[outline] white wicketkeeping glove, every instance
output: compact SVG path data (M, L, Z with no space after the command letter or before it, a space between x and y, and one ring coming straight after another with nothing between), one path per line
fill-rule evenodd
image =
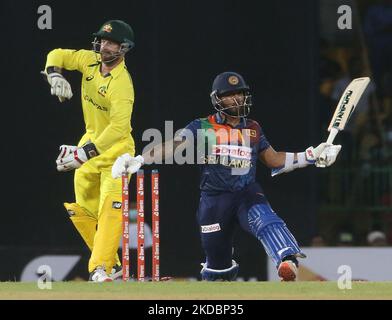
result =
M69 145L61 145L59 148L60 152L56 160L56 161L61 159L67 156L72 153L78 148L77 146Z
M81 147L65 145L60 146L60 153L56 160L57 170L60 172L66 172L80 167L87 161L93 157L97 156L98 152L96 149L94 143L88 142Z
M58 97L60 102L66 101L64 100L66 99L71 99L73 95L72 91L71 86L67 80L65 79L63 75L57 72L52 72L48 74L44 71L40 72L47 77L47 80L51 87L51 94L56 96Z
M144 163L144 159L143 156L139 155L135 157L130 156L128 153L126 153L117 158L113 165L112 170L112 176L114 179L119 178L121 177L123 172L127 172L130 174L137 172Z
M317 159L315 164L317 168L318 167L323 168L331 166L336 160L337 157L340 151L342 146L340 145L328 145L320 155Z

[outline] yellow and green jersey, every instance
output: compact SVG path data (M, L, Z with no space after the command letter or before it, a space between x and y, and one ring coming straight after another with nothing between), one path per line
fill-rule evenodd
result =
M99 153L102 154L112 149L117 154L122 148L117 145L120 144L134 150L134 143L131 133L131 116L133 108L134 98L134 90L131 77L126 68L124 61L119 64L108 75L102 75L100 71L100 62L97 61L94 51L86 50L54 49L48 55L45 69L49 67L53 66L70 70L77 70L82 73L81 98L86 131L79 143L80 146L89 140L94 143Z

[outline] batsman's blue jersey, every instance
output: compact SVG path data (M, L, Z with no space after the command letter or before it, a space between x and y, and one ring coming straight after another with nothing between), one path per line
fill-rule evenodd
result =
M200 118L193 121L185 127L192 132L197 150L197 161L201 168L201 177L200 188L202 192L210 193L229 192L238 191L255 182L256 169L256 165L259 153L267 149L270 145L260 126L256 121L249 119L242 119L239 125L234 127L226 123L218 113L205 118Z

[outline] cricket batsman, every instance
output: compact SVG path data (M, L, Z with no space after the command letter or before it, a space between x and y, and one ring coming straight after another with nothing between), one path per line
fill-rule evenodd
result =
M55 49L48 53L44 73L51 88L51 94L57 96L60 102L73 98L70 84L62 74L62 70L78 71L82 74L81 93L81 100L86 131L81 138L77 145L62 145L56 163L59 173L74 170L75 203L63 203L72 222L91 251L88 267L90 275L89 280L95 282L105 282L113 280L121 275L121 266L117 254L121 233L121 181L112 178L111 169L116 158L122 154L134 155L134 141L131 135L131 117L134 100L134 90L131 77L125 65L124 57L134 46L134 32L128 24L120 20L110 20L102 25L98 32L94 33L93 50Z
M201 171L201 180L200 184L201 194L197 217L200 229L201 242L207 259L202 264L201 276L203 280L211 281L224 280L231 281L235 279L239 270L239 264L232 259L234 227L239 224L245 231L249 232L260 241L268 255L276 265L278 274L282 281L295 281L297 276L298 262L297 258L307 257L301 250L296 240L284 222L271 207L261 186L255 181L256 171L256 163L258 159L272 170L272 176L282 174L314 164L318 167L327 167L334 163L341 147L322 143L315 148L309 147L303 152L278 152L271 146L258 122L248 118L252 106L250 88L241 75L234 72L224 72L216 77L212 86L211 98L215 113L205 118L196 119L187 125L182 135L190 134L194 139L173 140L173 150L190 140L199 148L197 154L202 154L204 158L200 161ZM124 169L133 174L145 163L151 163L151 157L165 155L165 144L160 149L150 150L136 157L126 154L118 158L113 166L112 173L114 178L120 177ZM200 144L205 145L206 154L200 153Z

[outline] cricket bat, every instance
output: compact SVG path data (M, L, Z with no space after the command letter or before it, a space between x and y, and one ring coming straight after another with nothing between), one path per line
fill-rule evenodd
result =
M332 144L338 132L344 129L348 121L355 109L363 93L368 85L370 81L370 77L355 78L347 87L341 97L337 105L336 109L329 125L328 130L330 132L327 140L327 144Z

